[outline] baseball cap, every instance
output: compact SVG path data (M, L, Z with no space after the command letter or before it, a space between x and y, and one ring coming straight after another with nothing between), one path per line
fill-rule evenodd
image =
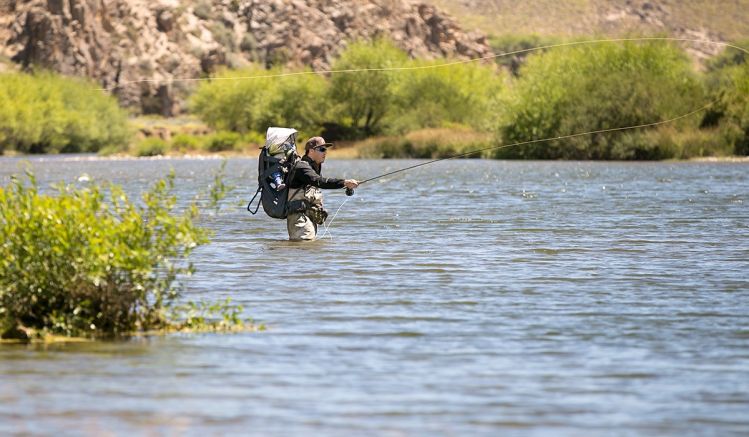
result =
M315 136L317 137L310 137L305 144L305 151L307 151L314 148L323 146L329 148L333 146L333 143L331 143L325 142L324 138L319 136Z

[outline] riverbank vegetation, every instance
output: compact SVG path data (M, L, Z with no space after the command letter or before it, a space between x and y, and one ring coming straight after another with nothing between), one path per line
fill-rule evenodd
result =
M86 182L81 185L57 184L49 195L41 191L33 173L27 171L26 177L14 177L9 185L0 188L0 296L0 333L3 338L31 339L54 335L70 337L111 337L146 331L203 330L227 330L251 328L250 324L240 318L242 309L225 302L216 304L186 303L181 300L182 280L194 272L189 256L195 248L208 242L209 232L198 225L199 207L210 208L228 191L222 180L222 172L217 173L212 188L203 200L196 200L180 207L174 194L174 173L158 181L137 200L131 200L119 186L109 183Z
M509 64L507 58L498 58L498 63L452 63L445 61L412 60L386 40L351 44L333 65L333 70L345 71L325 77L290 71L269 73L292 76L260 79L282 90L288 77L296 78L288 86L299 89L298 81L315 80L318 94L300 93L300 100L314 99L316 109L296 124L306 131L321 132L327 139L355 141L362 157L441 157L467 150L466 143L482 148L497 146L496 153L483 153L485 157L509 159L617 159L628 160L683 159L707 156L745 155L749 132L746 128L746 87L747 65L741 51L729 49L713 61L708 72L698 72L682 47L661 41L589 44L556 48L515 56ZM216 103L194 106L199 116L218 129L235 128L236 114L243 105L247 111L263 103L247 98L248 91L234 91L218 80L199 87L195 101ZM495 49L504 53L552 43L550 39L495 38ZM440 132L441 137L414 142L412 133ZM232 86L244 90L261 85L244 83ZM478 145L457 138L482 138ZM234 76L260 75L255 69ZM360 73L346 72L353 69L366 69ZM396 66L396 71L379 70ZM580 135L586 132L613 131ZM636 125L640 128L618 130Z
M495 156L499 158L586 159L656 159L680 157L685 150L673 150L661 143L654 143L648 129L608 132L590 135L570 136L588 132L642 125L671 119L690 112L703 106L705 98L702 86L686 55L674 46L658 43L627 44L567 47L531 56L520 69L511 93L505 96L497 135L506 145L550 138L564 138L498 149ZM687 117L667 126L677 131L697 129L700 121L698 117Z
M5 148L24 153L96 151L144 156L199 153L256 153L268 126L292 126L300 131L299 139L321 134L331 141L355 144L360 157L441 157L475 148L499 147L492 153L482 153L482 157L509 159L682 159L749 154L749 66L745 52L730 47L708 62L704 71L698 69L680 45L660 41L584 44L522 53L480 62L412 59L386 39L351 43L331 65L336 74L316 74L311 71L253 66L239 70L220 70L210 80L199 83L189 102L191 125L182 127L179 121L141 117L131 120L128 132L122 112L100 93L74 91L90 100L74 103L71 92L62 90L65 79L49 74L30 76L12 72L8 77L20 84L0 86L0 98L24 94L6 108L0 108L0 139ZM492 38L491 43L496 53L506 53L564 41L546 37L509 36ZM577 135L605 129L613 132ZM39 123L30 122L38 113ZM397 66L395 71L380 70ZM636 129L617 129L643 125Z
M9 72L0 74L0 154L6 150L24 153L62 153L97 152L105 147L122 146L128 141L130 135L126 112L118 107L116 99L98 90L94 81L66 77L44 72L32 74Z
M465 153L476 150L488 149L492 147L494 143L492 133L478 132L469 128L452 127L450 128L428 128L414 131L398 136L378 136L360 141L355 144L356 156L363 158L395 159L402 158L437 159ZM474 153L464 156L468 158L479 158L491 156L490 150L484 152ZM333 153L339 153L337 150L333 149Z

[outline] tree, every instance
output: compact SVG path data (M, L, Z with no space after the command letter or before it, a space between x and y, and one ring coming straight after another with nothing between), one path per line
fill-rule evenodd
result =
M223 70L216 75L222 79L205 82L200 86L190 101L191 110L212 127L221 130L228 130L243 133L250 131L263 132L270 126L290 126L302 131L317 131L323 120L324 112L320 108L326 106L324 101L328 84L324 78L306 71L286 71L279 68L268 70L257 67L241 70ZM285 73L293 73L287 76L277 76Z
M665 120L693 110L703 102L702 87L685 54L679 49L669 44L651 42L642 44L627 43L577 47L530 56L506 102L500 130L501 139L505 144L563 136L592 131L632 126ZM663 158L662 154L644 141L633 141L631 133L626 136L626 144L619 142L626 134L617 132L555 140L499 150L497 157L557 159L650 159ZM700 121L694 117L681 122L695 125Z
M353 73L339 72L332 76L330 92L331 100L339 105L337 109L344 116L352 127L363 130L367 136L377 132L384 117L393 103L393 89L396 73L380 71L365 71ZM386 39L379 39L369 43L357 42L348 46L333 65L333 70L345 71L356 69L376 69L404 66L408 60L408 56Z
M410 130L460 124L483 130L489 129L496 118L496 105L502 89L503 78L492 67L475 63L441 66L446 60L438 61L412 61L410 65L419 69L406 71L399 76L395 90L394 102L396 106L391 122L396 131Z

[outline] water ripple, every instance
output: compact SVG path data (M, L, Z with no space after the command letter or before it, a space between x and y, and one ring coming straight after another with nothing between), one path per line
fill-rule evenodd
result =
M220 212L202 219L215 233L212 243L195 251L197 274L186 282L187 298L217 300L229 297L270 328L264 333L180 335L138 338L123 342L0 348L0 434L52 434L68 428L84 433L309 435L497 435L502 433L544 435L746 435L749 431L749 277L749 219L746 164L451 161L363 185L343 206L324 241L302 244L286 241L284 222L245 213L243 204L253 193L255 161L235 158L228 163L229 183L239 187ZM52 158L33 161L41 185L86 174L95 179L111 179L135 194L174 166L180 196L187 199L210 182L210 170L220 162L197 160L62 161ZM333 161L325 165L327 175L364 178L409 165L412 161ZM345 198L342 192L326 194L327 209L336 210ZM13 160L0 160L0 178L18 171Z

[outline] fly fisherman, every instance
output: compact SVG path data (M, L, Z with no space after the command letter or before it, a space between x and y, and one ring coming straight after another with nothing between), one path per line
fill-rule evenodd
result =
M289 212L287 219L287 228L290 240L294 241L305 240L312 240L316 238L318 225L323 223L327 217L322 202L323 198L321 189L340 189L344 188L353 189L358 187L359 181L352 179L345 179L325 178L321 176L322 165L325 160L327 149L333 145L327 142L320 136L310 138L305 145L305 154L292 171L288 194L289 205L307 205L303 208L292 208L300 212Z

